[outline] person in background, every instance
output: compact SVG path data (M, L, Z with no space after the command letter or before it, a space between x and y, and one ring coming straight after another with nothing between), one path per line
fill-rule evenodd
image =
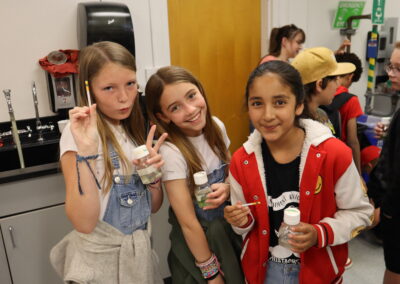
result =
M287 61L291 58L294 58L299 52L302 48L302 44L304 43L306 38L304 31L293 24L289 25L286 25L279 28L273 28L271 31L269 41L269 53L261 59L260 64L273 60L278 60Z
M371 145L366 147L361 150L360 154L361 160L360 158L361 164L362 176L367 184L368 180L369 182L369 176L372 171L375 167L377 165L381 150L380 148L374 145Z
M374 145L369 146L365 147L361 150L360 156L361 166L361 175L365 183L369 182L371 172L375 167L377 165L381 150L380 148ZM368 229L372 229L373 232L380 243L382 243L381 239L380 226L378 226L380 221L380 210L375 207L374 214L374 218L371 225ZM370 203L375 206L373 199L370 198Z
M361 61L355 53L342 53L335 55L337 62L350 62L356 67L354 72L338 76L339 87L337 88L335 96L331 105L334 109L339 111L340 115L339 128L340 126L340 139L346 143L352 150L355 163L360 173L361 173L360 158L360 145L357 134L357 117L363 114L358 97L355 95L349 93L349 89L351 85L359 80L363 70Z
M323 47L316 47L314 48L306 49L297 56L295 58L291 64L298 70L301 76L304 87L305 95L305 103L307 107L305 110L307 116L324 124L330 128L333 134L335 134L335 130L326 113L319 107L322 105L327 105L331 104L338 86L338 76L341 75L350 73L355 70L355 66L351 63L338 63L335 59L334 54L330 49Z
M228 149L230 142L223 122L211 115L205 92L200 82L188 71L182 68L174 66L160 68L148 81L145 90L147 105L147 112L151 121L156 124L161 133L169 133L168 141L159 149L165 161L162 179L171 207L169 213L169 222L172 226L170 237L171 247L168 257L168 262L173 283L204 283L213 284L220 283L241 284L245 282L240 264L240 237L236 235L223 217L223 210L226 205L230 195L230 186L226 179L227 167L230 160L230 154ZM194 173L205 170L212 192L207 194L206 206L199 205L195 190Z
M240 149L235 152L232 158L230 168L231 200L233 205L225 207L225 217L237 233L242 234L243 240L242 265L247 282L252 284L273 283L313 283L317 284L340 283L347 257L347 242L370 224L370 217L373 209L368 200L352 158L351 151L342 141L333 137L331 131L315 120L300 118L305 107L303 85L299 72L288 63L281 61L271 61L258 66L250 75L246 87L245 96L250 119L255 127L254 131ZM294 233L289 235L291 250L278 244L278 231L283 219L283 210L290 207L299 208L301 215L300 224L292 228ZM255 201L260 204L249 206L242 206ZM325 72L330 75L332 69ZM335 61L332 53L330 58Z
M380 222L386 268L383 283L386 284L396 284L400 283L400 262L398 259L400 252L400 243L398 237L400 233L400 170L400 110L397 110L394 114L388 129L386 131L381 124L376 126L377 135L382 136L383 132L387 132L384 142L379 160L377 165L371 173L368 185L368 190L369 196L373 199L376 208L380 208ZM400 91L400 42L396 42L390 59L390 63L385 68L391 82L394 90Z
M140 111L135 59L127 49L117 43L109 42L99 42L82 49L79 58L79 83L80 89L79 106L69 111L70 122L63 131L60 143L60 160L66 186L66 196L65 207L66 213L74 228L71 232L52 249L50 257L53 266L66 283L146 283L150 284L162 282L157 259L151 246L150 235L151 235L150 214L157 211L162 204L163 196L160 180L145 186L138 175L131 154L134 148L145 143L150 153L150 159L146 162L156 168L163 166L163 158L156 152L167 135L162 135L153 148L152 142L156 126L151 128L146 140L143 117ZM84 82L88 82L87 91Z
M272 29L270 34L269 41L269 53L260 59L259 65L266 62L273 60L280 60L288 62L290 59L295 57L301 50L304 43L306 39L306 35L302 29L293 24L291 24L276 28L276 27ZM338 54L344 53L346 46L352 45L349 40L345 39L338 49L335 53Z
M307 104L306 115L326 125L336 137L340 136L329 118L328 114L320 106L330 105L332 102L336 91L339 85L339 75L342 75L352 73L356 68L354 64L350 63L338 63L335 59L334 54L330 49L323 47L317 47L308 49L297 55L291 64L300 72L304 86L305 94L305 103ZM345 265L346 270L353 265L351 258L347 258ZM339 111L336 110L336 114L339 115Z

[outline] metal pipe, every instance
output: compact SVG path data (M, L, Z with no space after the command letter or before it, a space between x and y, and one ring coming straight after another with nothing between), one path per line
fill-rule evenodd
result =
M43 140L42 130L43 132L42 126L39 115L38 106L38 102L36 88L35 82L33 82L32 87L32 92L34 104L35 109L36 121L36 130L38 133L38 141L43 141L44 139Z
M344 35L342 34L346 35L346 37L351 43L351 36L355 34L355 29L352 28L352 21L359 19L371 19L371 14L367 14L365 15L358 15L350 16L346 21L346 28L342 29L341 30L341 34ZM351 46L349 45L347 46L346 47L346 53L350 53L350 50Z
M11 101L11 90L7 89L6 88L3 92L5 96L8 107L9 114L11 123L11 128L15 145L16 145L19 159L20 165L21 168L25 168L25 165L23 156L21 143L19 137L18 130Z

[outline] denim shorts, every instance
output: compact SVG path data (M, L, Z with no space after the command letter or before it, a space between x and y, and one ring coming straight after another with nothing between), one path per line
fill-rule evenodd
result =
M266 275L264 282L264 284L296 284L300 283L298 278L300 269L300 264L287 264L275 262L273 261L269 261L268 263L268 267Z

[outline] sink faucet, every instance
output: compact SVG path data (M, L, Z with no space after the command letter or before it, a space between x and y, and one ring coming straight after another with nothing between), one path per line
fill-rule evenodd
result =
M38 106L38 102L36 88L35 82L33 82L32 86L32 90L34 105L35 109L36 121L36 129L38 132L38 141L42 141L44 140L42 132L42 125L39 116Z
M16 146L21 168L25 168L24 158L23 155L21 143L19 137L18 130L14 114L14 112L11 101L11 90L6 88L3 92L5 96L8 108L10 118L12 135L13 135L14 142Z

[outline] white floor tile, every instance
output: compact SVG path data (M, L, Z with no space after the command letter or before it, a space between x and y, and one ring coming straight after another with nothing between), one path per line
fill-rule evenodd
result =
M385 267L384 263L383 250L381 245L377 243L372 232L365 232L353 240L349 244L349 255L353 262L353 266L344 272L344 284L377 284L382 283Z

